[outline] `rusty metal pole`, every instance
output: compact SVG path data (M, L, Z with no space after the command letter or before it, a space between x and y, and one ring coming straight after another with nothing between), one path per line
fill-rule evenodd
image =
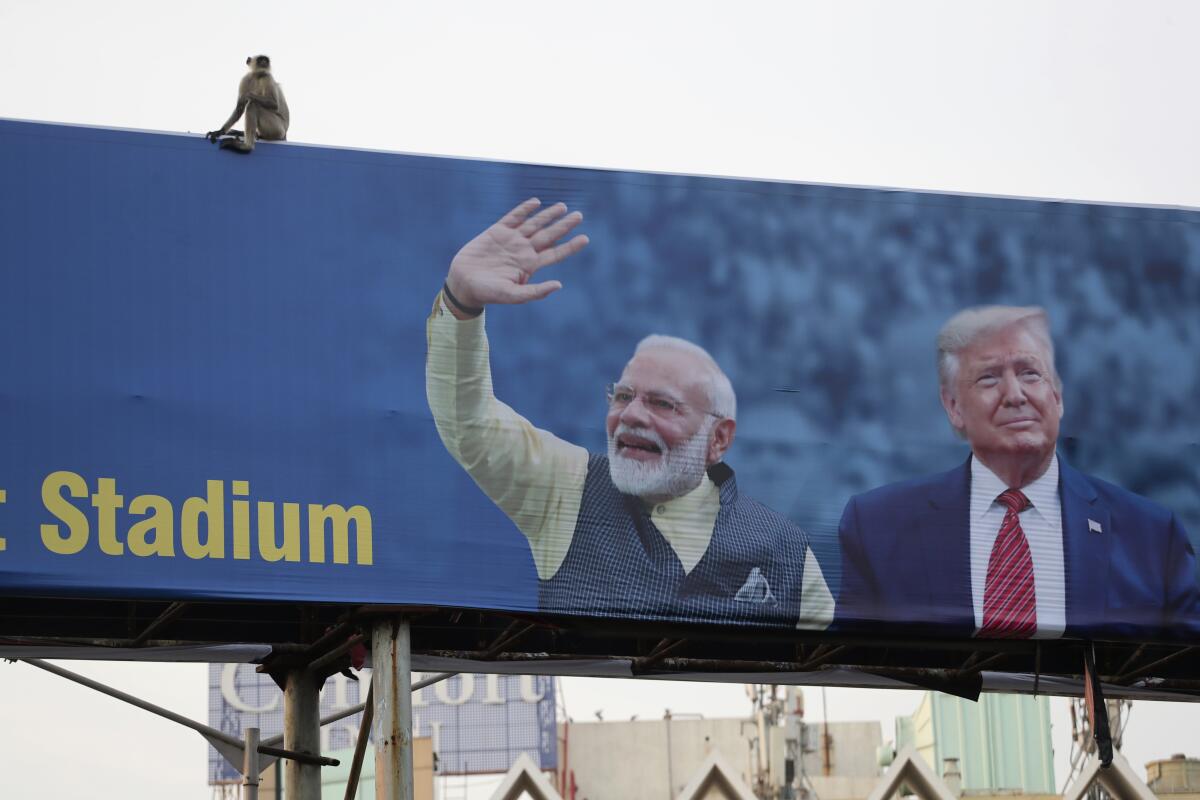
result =
M357 793L366 748L369 742L371 728L373 723L374 703L373 699L374 691L374 682L372 681L369 688L359 728L352 760L347 778L344 800L355 800Z
M245 729L245 739L246 745L244 751L242 800L258 800L258 792L260 780L260 773L258 748L260 741L260 729L255 727Z
M376 800L414 800L414 783L412 741L412 725L411 634L409 624L404 618L377 622L372 634L372 682L374 706L372 730L375 746L375 774Z
M287 672L285 679L284 698L284 744L287 749L315 755L320 754L320 730L319 685L313 674L303 669L295 669ZM300 763L290 759L285 766L285 787L287 800L321 800L321 777L320 766Z

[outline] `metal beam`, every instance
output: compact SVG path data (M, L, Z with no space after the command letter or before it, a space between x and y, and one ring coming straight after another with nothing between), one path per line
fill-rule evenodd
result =
M1123 663L1121 667L1116 671L1116 675L1121 675L1127 672L1138 660L1147 647L1146 643L1141 643L1136 649Z
M433 675L423 679L415 683L411 684L411 691L414 692L456 676L460 674L459 672L445 672Z
M495 641L484 655L484 659L491 659L501 653L506 646L514 642L536 627L534 624L528 624L518 630L519 622L514 621ZM411 691L414 692L461 674L460 672L442 672L425 678L411 685ZM322 724L326 724L323 719Z
M373 729L376 761L375 774L376 800L414 800L414 784L412 746L411 632L409 622L402 618L397 620L380 620L373 629L372 648Z
M318 728L324 726L359 713L365 710L367 704L364 703L343 709L319 720ZM282 743L284 739L284 734L278 734L263 740L264 744L271 745Z
M366 702L342 709L328 716L321 718L319 722L319 728L365 711L369 707L370 699ZM458 672L445 672L434 675L412 684L412 691L417 691L459 674ZM283 733L262 740L265 745L275 745L283 742ZM369 689L368 694L373 690L373 681Z
M315 659L308 665L308 669L315 673L320 673L324 671L326 667L334 663L345 656L347 652L355 646L364 642L366 638L359 633L350 637L333 649L321 656Z
M142 646L149 640L151 635L158 631L171 621L177 617L186 609L188 604L184 602L173 602L132 641L131 646L136 647Z
M347 779L344 800L353 800L357 791L360 776L373 719L373 706L374 682L373 680L368 691L364 712L356 741L355 748Z
M324 654L330 645L350 637L353 627L349 622L342 622L328 630L314 642L305 646L304 655L306 660L310 661Z
M1033 690L1033 694L1036 696L1039 692L1039 687L1041 676L1041 658L1042 654L1040 641L1035 643L1035 666Z
M660 662L673 652L687 643L687 639L674 639L664 638L658 642L647 656L634 660L631 667L634 674L638 674L650 667Z
M826 649L818 648L810 659L799 666L799 670L812 670L831 661L836 656L846 649L846 645L839 645L835 646L831 646Z
M132 705L196 731L208 739L217 741L239 750L244 750L245 744L236 737L111 687L39 659L20 659L25 663L52 673ZM338 760L317 755L301 753L264 744L260 744L257 751L261 754L318 765L336 766L340 764Z
M294 669L286 673L284 685L284 747L297 752L317 754L320 750L319 681L312 673L304 669ZM321 800L321 787L320 766L290 759L285 766L285 783L287 800Z
M1158 667L1164 664L1168 663L1181 656L1196 649L1196 646L1185 646L1167 655L1130 672L1128 672L1114 679L1114 683L1125 684L1133 680L1150 674Z
M261 770L257 749L259 742L260 729L255 726L245 729L246 741L242 771L243 775L243 791L242 796L243 800L258 800L259 777Z
M969 669L964 668L957 671L964 674L979 673L983 671L985 667L990 665L1009 655L1009 653L996 653L976 663Z

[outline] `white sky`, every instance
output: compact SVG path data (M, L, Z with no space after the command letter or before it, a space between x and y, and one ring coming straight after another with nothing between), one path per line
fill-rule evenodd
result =
M267 52L292 108L292 141L532 162L1122 202L1200 206L1200 109L1195 88L1200 72L1200 4L1189 2L762 2L530 2L390 3L66 2L4 0L0 5L0 117L200 133L219 126L231 110L246 55ZM4 796L93 796L209 798L200 736L22 664L0 663L0 793ZM643 684L565 680L569 713L581 720L602 708L607 719L660 717L664 708L713 716L745 714L749 708L741 686ZM200 720L206 715L203 665L86 665L75 667ZM1200 706L1141 702L1134 710L1125 752L1135 766L1182 750L1200 757ZM830 719L883 719L889 736L893 715L915 710L918 693L829 690ZM1069 730L1062 701L1055 701L1057 778L1064 779ZM810 717L819 718L819 691L809 691Z

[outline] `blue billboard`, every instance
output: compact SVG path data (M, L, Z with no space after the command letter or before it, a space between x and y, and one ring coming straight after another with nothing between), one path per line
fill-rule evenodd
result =
M307 601L471 608L586 618L912 636L1200 641L1195 538L1200 529L1200 211L1075 203L512 164L265 143L245 158L213 147L201 137L0 121L0 258L0 594Z

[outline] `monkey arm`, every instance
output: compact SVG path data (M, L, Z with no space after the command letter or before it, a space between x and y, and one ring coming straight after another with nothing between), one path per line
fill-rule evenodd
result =
M232 114L222 125L218 130L209 132L208 136L211 138L225 134L236 122L244 113L247 103L246 96L239 96L239 100Z
M243 114L249 101L253 96L251 90L254 86L252 75L245 75L239 82L237 103L234 110L230 116L218 130L210 133L209 138L213 138L214 133L219 136L227 132Z
M277 111L279 107L278 99L274 94L266 95L262 94L248 93L246 96L249 100L254 102L262 108L271 111Z

